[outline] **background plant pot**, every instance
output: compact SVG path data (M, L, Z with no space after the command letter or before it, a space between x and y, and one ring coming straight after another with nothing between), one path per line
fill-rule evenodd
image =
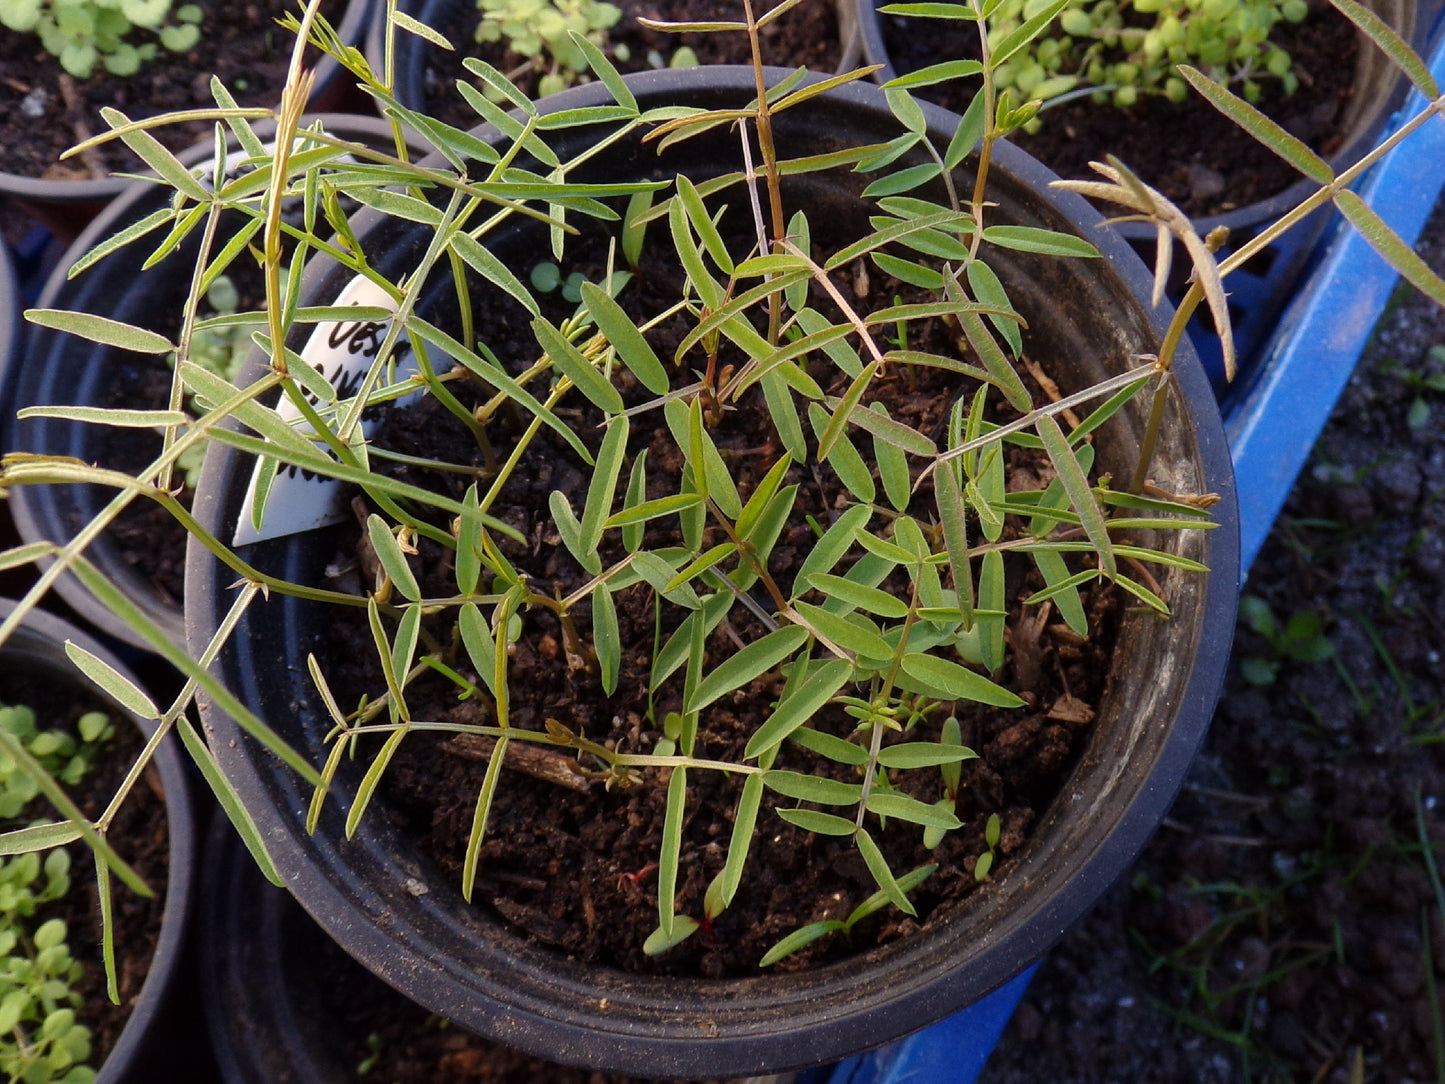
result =
M78 179L53 179L0 171L0 197L8 197L25 207L31 215L65 240L73 239L88 222L113 200L121 196L131 182L120 176ZM315 113L330 110L340 105L348 84L338 63L329 56L322 56L317 63L317 77L307 106ZM335 27L342 41L349 45L360 46L373 13L373 0L348 0L342 16ZM197 99L192 105L198 109L215 105L203 80ZM290 42L284 32L276 28L277 47L289 50ZM104 122L97 116L87 118L93 132L105 131ZM145 114L135 111L135 106L122 103L122 107L134 120ZM241 88L229 87L233 91L246 105ZM15 107L19 104L18 90L8 88L6 94L16 93ZM163 50L155 63L165 63L167 54ZM178 63L189 64L181 54ZM268 18L257 11L257 20ZM212 0L202 0L205 7Z
M73 456L88 462L104 461L115 440L149 460L159 449L159 441L141 429L124 431L45 418L15 419L13 414L23 407L44 404L107 404L118 382L134 388L159 371L169 383L165 359L114 349L37 326L27 334L23 358L14 366L8 390L4 449ZM73 280L65 276L75 261L101 241L167 204L169 188L133 182L72 244L46 284L37 306L85 311L173 334L190 284L200 233L148 271L141 268L161 233L114 252ZM92 486L16 486L9 499L19 534L25 541L68 541L114 495ZM178 643L185 633L179 597L140 574L113 538L102 535L87 555ZM59 579L56 589L77 612L106 633L143 650L150 650L144 639L102 605L73 576ZM375 118L338 114L320 116L330 133L392 150L391 127ZM215 151L208 140L179 155L188 166L211 161ZM173 537L179 579L184 530L176 526L174 535L154 539L156 549ZM218 231L217 249L242 221L238 216ZM165 402L123 405L161 407ZM257 126L264 139L268 126Z
M1332 212L1327 208L1311 216L1230 276L1231 312L1240 357L1248 360L1271 332ZM1353 89L1339 119L1341 136L1335 152L1326 156L1336 171L1358 160L1379 141L1390 117L1403 101L1409 80L1361 33ZM1277 194L1233 210L1197 217L1193 224L1202 237L1221 225L1230 229L1230 240L1224 251L1235 250L1320 187L1303 177ZM1437 0L1364 0L1365 4L1422 53L1440 5ZM854 0L865 62L885 65L873 78L883 83L901 73L895 69L885 38L882 19L904 17L879 15L878 9L890 0ZM1154 258L1155 234L1146 223L1122 221L1114 225L1149 262ZM1181 297L1189 263L1178 245L1171 297ZM1206 347L1202 352L1221 393L1224 386L1222 366L1215 351ZM1212 336L1212 327L1201 317L1195 319L1197 346ZM908 20L919 33L926 33L929 20ZM1111 148L1098 147L1100 159ZM1237 138L1247 141L1252 138L1240 131ZM929 87L918 92L928 97Z
M435 1019L344 955L289 894L266 881L225 819L218 816L206 844L199 923L200 961L206 1021L223 1084L355 1084L359 1063L367 1057L366 1037L380 1027L396 1024L398 1030L380 1038L383 1053L408 1033L438 1033ZM449 1071L432 1065L433 1079L482 1079L476 1064L490 1045L452 1030L452 1042L426 1044L456 1066ZM525 1063L512 1051L502 1051L507 1069L496 1067L484 1079L542 1084L552 1080L580 1081L585 1074L558 1066ZM736 1082L740 1084L789 1084L790 1076ZM418 1059L408 1048L394 1053L408 1062Z
M176 741L170 737L157 748L153 761L164 796L168 851L168 866L161 926L149 968L126 1023L100 1069L96 1084L121 1084L144 1049L160 1019L177 970L186 938L194 880L194 821L185 772ZM139 686L133 675L107 650L83 632L49 613L33 610L0 649L0 667L42 676L53 685L80 685L102 702L109 699L84 678L65 654L64 645L69 640L105 661ZM116 720L130 720L147 738L155 732L155 723L138 717L113 701L108 710ZM84 891L93 867L87 862L76 862L73 868L74 891ZM15 610L15 602L0 598L0 622ZM118 960L123 964L127 945L117 945ZM130 892L122 886L116 888L116 894ZM163 887L151 885L159 893Z
M434 99L442 95L456 102L457 117L444 118L464 128L476 122L476 115L461 102L452 85L457 78L472 78L460 64L471 46L479 0L398 0L396 9L447 35L458 51L452 55L408 32L396 32L394 43L395 97L408 108L436 115L439 107ZM838 72L854 67L860 54L861 37L856 22L853 0L834 0L839 51ZM384 13L372 22L366 45L367 59L375 71L383 71L385 22ZM636 70L644 60L634 52L631 69L619 64L623 71ZM624 22L632 18L632 8L624 5ZM776 63L794 63L792 58L778 57ZM828 37L820 27L819 40ZM741 17L733 12L727 18ZM685 39L675 37L677 45ZM637 12L652 15L652 11Z
M219 761L253 815L288 886L318 922L354 956L415 1000L492 1039L566 1063L648 1075L737 1075L824 1063L924 1026L986 994L1037 958L1122 873L1164 815L1205 729L1222 679L1235 614L1237 547L1233 478L1213 401L1196 361L1183 358L1165 448L1155 462L1158 483L1180 492L1218 492L1220 529L1175 540L1214 572L1172 585L1175 617L1167 623L1128 617L1111 673L1111 691L1082 760L1029 841L991 884L925 933L810 972L719 980L657 978L589 968L521 938L483 908L471 907L378 809L352 841L342 837L346 809L361 765L345 763L314 835L303 828L310 790L215 709L203 713ZM1136 257L1083 201L1047 190L1050 173L1007 145L994 162L995 220L1082 232L1100 245L1104 259L1053 261L1002 251L996 267L1031 326L1033 353L1077 364L1078 372L1055 374L1067 388L1105 377L1108 365L1153 350L1168 321L1146 307L1150 278ZM219 676L286 739L318 763L330 725L300 660L324 647L327 612L275 594L253 605L217 666ZM880 90L855 84L775 117L777 144L796 156L889 139L897 130ZM653 148L619 141L570 176L577 180L670 178L681 168L698 180L737 168L733 135L719 130L659 158ZM636 75L629 82L643 109L665 103L717 108L742 106L754 93L750 69L715 68ZM230 538L251 469L251 462L216 445L207 456L196 512L209 529ZM230 603L231 575L193 545L186 578L190 650L206 645ZM335 537L313 532L241 547L246 560L295 582L317 582L334 551ZM417 248L408 225L363 212L353 225L380 271L399 274ZM800 178L786 200L810 207L813 217L854 212L865 179L848 173ZM1143 420L1130 414L1101 467L1121 471L1137 447ZM424 288L418 310L444 322L449 285L440 279ZM333 298L349 276L317 266L307 296ZM601 87L582 87L547 103L555 110L601 102ZM929 108L931 138L946 143L958 118ZM536 244L523 227L496 249Z

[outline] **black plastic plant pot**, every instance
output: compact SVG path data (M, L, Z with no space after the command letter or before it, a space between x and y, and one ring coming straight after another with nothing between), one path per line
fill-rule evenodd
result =
M60 179L28 176L0 171L0 195L25 206L34 217L64 239L69 240L110 203L121 196L133 182L128 178L117 175L96 178ZM331 56L322 56L316 66L316 77L308 103L312 111L324 111L337 107L349 78ZM335 30L343 43L357 48L363 42L374 14L373 0L349 0ZM203 80L195 108L207 108L215 105ZM101 131L103 123L96 117L92 126ZM278 42L286 40L278 27ZM133 119L140 119L136 113L127 110ZM204 6L215 0L202 0Z
M166 402L125 401L131 396L168 388L171 376L166 359L119 350L35 325L27 330L23 353L13 366L5 396L4 450L67 456L136 470L160 451L159 437L144 430L122 430L50 418L15 419L15 412L30 405L80 405L164 409ZM142 265L164 234L160 232L110 254L72 280L67 270L93 246L168 204L171 189L133 181L125 193L96 218L67 251L43 289L37 307L88 312L174 335L191 282L199 230L177 251L147 270ZM178 588L183 564L183 529L175 525L176 589L138 571L134 562L164 548L164 534L122 545L104 533L87 549L87 556L177 643L185 634ZM9 501L21 540L64 543L74 537L115 494L96 487L73 485L14 486ZM69 573L58 580L55 588L75 611L105 633L143 650L151 650L149 643L102 604ZM331 134L391 149L391 127L375 118L330 113L319 117ZM215 146L207 140L178 156L189 166L212 161ZM220 227L219 247L242 220L238 216ZM263 139L269 125L256 126Z
M1169 581L1174 616L1167 622L1127 616L1094 733L1074 770L1024 846L988 885L920 934L807 972L713 980L645 976L589 967L518 935L485 907L473 907L375 804L353 840L343 838L346 812L363 767L345 760L314 834L304 829L311 788L213 706L203 713L219 762L253 816L289 888L326 931L369 968L418 1002L489 1038L565 1063L649 1076L734 1076L828 1063L924 1027L989 993L1038 958L1127 868L1165 815L1209 722L1222 681L1234 624L1238 574L1235 490L1225 438L1204 376L1192 356L1180 358L1164 449L1154 462L1157 483L1178 493L1218 493L1217 528L1167 542L1212 568L1210 574ZM995 268L1029 324L1034 354L1060 359L1064 388L1085 386L1157 347L1169 314L1148 308L1150 278L1139 260L1084 201L1049 190L1050 172L1006 145L994 160L992 220L1075 232L1099 244L1101 260L1046 260L1026 253L1002 252ZM274 593L251 607L215 668L218 676L285 740L319 765L331 724L306 671L307 652L325 653L327 611ZM776 144L797 157L888 140L899 132L879 89L854 84L774 116ZM683 168L697 181L741 168L735 133L720 128L659 158L654 145L618 140L568 177L590 181L671 178ZM717 68L637 75L628 81L641 106L739 108L753 96L751 69ZM217 445L207 453L196 514L211 531L231 538L254 463ZM230 607L235 575L193 543L186 587L189 649L205 647ZM338 541L324 530L240 546L242 557L293 582L318 583ZM816 221L858 215L863 176L843 172L802 176L785 197ZM353 224L383 274L401 273L425 244L425 233L365 212ZM1123 471L1138 449L1143 417L1131 412L1101 456L1101 470ZM545 248L545 236L523 226L494 248L503 261ZM350 276L337 269L316 268L306 296L335 298ZM418 310L440 321L452 288L443 276L424 288ZM550 110L599 104L603 89L584 86L550 101ZM958 119L931 107L926 114L932 138L945 145ZM555 148L564 161L582 148L564 137Z
M168 737L157 747L152 761L164 797L169 869L164 885L150 885L158 893L165 891L161 923L149 968L123 1028L100 1068L95 1084L122 1084L160 1026L165 1006L176 978L186 940L195 882L195 824L184 764L175 737ZM70 641L103 660L140 688L140 682L105 647L67 622L44 611L32 610L0 649L0 668L35 675L54 687L80 686L101 702L110 699L81 674L65 653L65 644ZM155 732L155 721L142 719L112 700L107 709L116 720L129 719L147 739ZM89 863L77 862L73 869L74 891L85 891L86 877L93 877ZM8 618L17 606L12 600L0 599L0 622ZM118 944L117 959L123 963L127 945ZM118 894L131 891L117 886Z
M203 864L198 930L203 1005L208 1034L223 1084L355 1084L365 1052L366 1027L400 1025L387 1039L411 1029L436 1031L436 1020L343 954L288 893L266 881L227 821L218 815L207 842ZM548 1066L525 1066L514 1055L506 1060L509 1081L525 1073L540 1084ZM478 1049L452 1039L444 1048L452 1057L457 1050ZM784 1077L770 1077L737 1084L788 1084Z

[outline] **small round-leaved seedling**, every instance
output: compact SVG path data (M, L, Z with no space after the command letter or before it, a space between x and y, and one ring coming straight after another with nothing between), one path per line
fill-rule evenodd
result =
M199 41L202 10L196 3L185 4L171 12L171 0L0 0L0 24L15 32L35 34L68 74L80 79L92 77L98 63L112 75L131 76L158 54L157 44L173 52L186 52ZM157 40L127 41L136 29L152 32Z

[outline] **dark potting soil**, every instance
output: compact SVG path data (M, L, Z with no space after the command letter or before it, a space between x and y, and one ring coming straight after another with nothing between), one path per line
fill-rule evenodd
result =
M65 920L71 955L83 965L83 975L72 987L83 998L78 1020L92 1030L92 1065L98 1066L113 1047L131 1013L149 969L161 926L169 858L164 798L156 769L146 771L113 823L107 839L156 894L144 899L113 878L112 904L119 1004L109 1001L101 945L101 915L90 851L81 845L71 846L71 893L37 911L36 924L52 917ZM79 785L70 791L81 811L92 821L101 815L142 748L143 738L132 724L83 688L50 680L34 680L8 668L0 672L0 704L26 704L34 710L40 727L73 726L87 711L102 710L111 716L116 731ZM53 808L41 797L27 810L26 817L53 817Z
M1176 104L1160 96L1147 96L1127 110L1081 98L1044 111L1038 134L1015 133L1011 140L1065 178L1098 179L1088 164L1113 154L1192 217L1218 214L1270 198L1300 180L1300 174L1191 91L1185 102ZM1271 38L1290 53L1301 86L1294 95L1285 95L1276 80L1264 79L1259 108L1326 158L1341 149L1341 118L1353 92L1358 39L1353 25L1326 2L1313 0L1309 17L1300 24L1278 24ZM979 56L975 24L879 15L894 68L902 74L948 59ZM920 88L915 93L957 111L965 110L979 87L976 79Z
M280 101L294 38L274 21L295 6L283 0L248 0L242 3L207 2L200 40L192 50L177 55L160 48L154 61L129 78L113 76L98 63L96 73L81 82L68 75L33 36L7 31L0 35L0 171L44 179L67 180L103 177L115 170L137 171L138 159L117 139L79 157L60 161L62 151L108 129L98 110L112 105L134 120L170 111L216 105L210 90L211 75L217 75L241 105L275 106ZM175 151L211 134L209 121L150 130ZM345 8L343 0L328 0L320 10L336 26Z
M475 895L529 936L578 958L627 969L712 976L752 974L767 948L804 923L845 916L877 887L850 840L807 833L775 816L776 799L765 799L748 873L732 906L700 933L662 956L646 957L641 946L656 925L656 866L668 784L664 773L648 773L627 788L573 775L566 754L535 749L528 762L516 755L492 806ZM1024 610L1019 600L1043 584L1017 567L1008 577L1010 662L995 677L1030 703L1017 712L959 703L964 743L980 755L965 764L955 807L963 826L930 852L916 830L889 830L879 842L896 874L936 862L939 869L912 895L920 914L916 921L888 908L855 929L852 943L832 937L777 966L791 968L836 958L925 928L978 886L973 873L990 813L1001 816L1000 858L1016 851L1074 762L1101 696L1120 607L1113 593L1092 590L1087 596L1095 637L1083 643L1045 611ZM663 686L649 712L648 677L655 632L651 595L642 587L616 593L623 660L619 688L608 698L596 677L569 657L564 631L549 611L529 611L510 663L511 725L540 730L549 718L610 747L650 751L662 736L655 721L680 707L680 678ZM485 741L420 734L405 740L383 779L390 817L420 838L442 876L457 884L490 747ZM590 479L574 455L545 429L490 512L518 529L529 543L500 542L503 552L544 594L569 593L588 581L553 534L547 496L557 488L581 509ZM677 911L699 916L707 884L723 865L741 783L722 773L695 771L690 776ZM956 380L934 369L911 373L900 368L876 379L871 392L899 419L923 432L941 432L958 389ZM770 711L779 679L770 674L706 711L698 737L699 755L734 760ZM786 482L800 487L792 526L785 529L769 564L786 585L814 539L804 513L825 524L846 498L832 472L792 469ZM773 430L759 401L729 413L711 434L733 469L744 499L778 455ZM456 457L473 439L434 399L421 406L391 411L377 441L407 455ZM344 620L333 625L337 639L328 680L348 705L382 687L368 625ZM645 414L634 422L634 441L648 444L648 499L677 492L682 461L656 418ZM475 700L458 701L454 685L420 685L407 699L413 718L486 725L489 711ZM480 314L479 338L516 369L536 356L531 333L499 304ZM645 264L623 296L636 313L656 313L679 294L674 269ZM425 598L454 594L449 553L422 539L419 568ZM764 632L740 607L709 642L711 657L721 659ZM902 791L930 803L944 796L938 774L909 772L895 781ZM461 497L467 478L451 472L436 478L403 466L398 477ZM1011 451L1016 487L1035 488L1046 470L1029 451ZM834 705L814 719L816 728L847 737L853 721ZM560 410L589 444L598 440L595 412ZM490 438L497 457L505 458L520 426L504 419ZM369 564L353 533L334 559L336 568ZM817 771L812 756L788 743L776 766ZM914 739L937 739L946 710L919 724ZM620 375L625 401L641 403L648 393ZM602 552L604 568L624 554L614 539ZM584 604L575 610L578 628L590 632L590 611ZM451 666L470 670L454 646L447 651ZM445 647L453 634L438 626L430 631ZM937 327L940 349L952 349L945 328ZM650 545L677 541L654 533Z
M650 29L636 21L640 18L667 21L739 21L742 17L738 0L615 0L624 15L608 33L607 55L623 74L650 70L649 53L656 53L665 65L678 47L691 46L702 64L750 64L753 58L745 32L672 34ZM456 48L455 54L429 47L425 89L428 113L456 126L469 129L481 120L456 91L457 79L477 80L460 65L464 56L475 56L510 74L526 61L498 43L477 43L474 35L479 18L475 3L463 0L451 6L439 29ZM836 8L833 0L806 0L762 29L760 36L764 63L792 68L801 67L831 73L838 69L842 56ZM536 94L537 74L525 71L516 74L515 83L531 96ZM757 16L777 5L777 0L766 0L754 6ZM617 47L626 46L627 60L617 58Z
M1243 624L1235 637L1236 666L1201 755L1172 813L1133 871L1057 949L1049 954L981 1078L982 1084L1190 1081L1206 1084L1376 1081L1391 1084L1437 1079L1443 1032L1436 1000L1445 978L1445 928L1421 833L1439 869L1445 854L1445 391L1445 312L1408 287L1400 287L1244 585L1282 622L1312 614L1335 654L1324 663L1294 659ZM1440 205L1416 248L1437 273L1445 272L1445 205ZM1238 668L1249 658L1279 664L1273 682L1251 685Z

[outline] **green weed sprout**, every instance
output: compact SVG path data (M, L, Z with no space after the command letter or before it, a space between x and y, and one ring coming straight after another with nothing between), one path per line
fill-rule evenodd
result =
M579 74L588 71L587 57L571 35L575 33L594 45L604 44L608 30L618 22L622 13L618 6L599 0L479 0L482 17L476 29L476 39L481 42L505 42L512 52L526 59L526 67L538 75L538 96L543 97L560 91L576 81Z
M1267 656L1251 656L1243 658L1240 665L1241 675L1252 684L1266 686L1274 683L1283 664L1289 661L1316 663L1328 661L1335 655L1334 645L1325 634L1320 616L1310 611L1301 611L1292 615L1282 625L1265 600L1255 595L1244 595L1240 602L1240 617L1247 627L1265 639L1269 650Z
M1305 0L1003 0L989 21L989 49L1009 48L1011 35L1043 18L1050 29L1000 62L994 72L999 92L1011 91L1020 99L1045 101L1093 87L1096 100L1110 100L1120 109L1134 105L1142 95L1160 95L1182 103L1189 88L1176 69L1179 64L1195 65L1218 84L1239 84L1247 101L1258 101L1262 80L1277 79L1288 94L1299 86L1288 52L1268 39L1280 21L1300 22L1309 14ZM970 60L939 64L908 77L911 86L933 81L928 73L949 79L979 66ZM936 16L941 5L899 4L883 7L885 13Z
M98 62L113 75L131 76L157 55L157 43L174 52L184 52L199 42L202 8L191 2L175 10L175 22L167 22L172 0L0 0L0 23L12 31L37 34L46 50L58 59L65 71L78 79L90 78ZM135 44L124 39L138 28L154 32L156 40Z

